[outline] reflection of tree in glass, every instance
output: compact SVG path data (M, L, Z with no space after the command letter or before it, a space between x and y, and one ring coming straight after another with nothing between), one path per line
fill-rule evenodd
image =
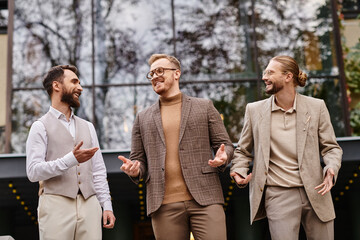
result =
M296 58L297 62L304 66L307 63L313 64L325 59L331 58L331 51L327 51L329 43L329 33L332 29L331 17L330 12L326 3L321 1L313 1L309 0L303 1L292 0L288 1L277 1L261 0L255 2L256 24L256 32L257 44L259 48L259 64L263 70L270 59L274 56L281 54L289 55Z
M246 71L248 57L247 38L247 27L246 22L241 21L247 17L246 10L250 4L238 1L215 1L209 0L205 1L176 2L175 9L177 50L179 59L183 62L184 68L183 72L189 76L189 80L209 78L213 75L228 73L240 73ZM220 75L220 79L225 79L229 76Z
M42 76L51 66L61 64L73 64L79 68L79 77L83 85L91 85L92 58L91 43L91 5L84 1L56 1L38 0L36 4L26 1L20 0L15 2L14 47L13 52L14 56L13 67L13 87L41 87ZM120 16L123 9L119 8L111 1L95 0L95 6L97 10L95 17L95 74L96 84L112 83L115 79L119 79L123 82L138 78L138 59L143 60L143 57L138 58L136 50L141 50L133 38L133 32L107 24L107 18L113 14ZM17 99L19 100L13 102L14 119L17 123L14 127L12 137L20 142L25 141L29 126L22 128L26 125L18 115L23 114L34 121L47 111L50 102L42 101L44 106L41 112L36 115L32 115L34 111L29 111L24 108L25 97ZM108 88L96 89L96 117L97 129L101 142L105 141L103 123L106 111L105 107L112 108L116 101L108 101ZM118 115L123 119L129 118L132 123L134 98L129 96L134 94L130 91L121 97L123 105ZM81 98L82 105L78 111L81 117L92 120L91 105L91 92L87 91ZM129 139L124 137L120 143L125 147L129 147ZM23 147L15 151L24 151L24 144L17 144ZM122 5L127 2L133 3L137 1L122 1ZM129 114L124 111L125 107L130 109ZM36 100L36 96L30 99Z

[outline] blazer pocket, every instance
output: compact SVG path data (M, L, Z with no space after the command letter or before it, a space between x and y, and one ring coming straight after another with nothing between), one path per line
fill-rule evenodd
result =
M205 174L214 173L218 173L218 169L216 168L214 168L210 166L205 166L201 168L202 173Z

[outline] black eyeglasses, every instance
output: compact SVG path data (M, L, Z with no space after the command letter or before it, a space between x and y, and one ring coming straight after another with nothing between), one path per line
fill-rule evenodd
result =
M173 68L167 68L159 67L147 73L147 76L146 74L147 79L152 80L152 79L155 73L158 77L163 75L166 69L167 70L178 70Z

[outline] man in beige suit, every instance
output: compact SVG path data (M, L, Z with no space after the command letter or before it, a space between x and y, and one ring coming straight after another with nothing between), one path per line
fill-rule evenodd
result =
M135 183L144 178L147 188L147 214L151 216L153 229L157 240L177 240L189 239L191 230L196 240L226 240L226 233L225 214L222 206L224 202L222 189L218 173L224 170L233 154L233 146L226 131L220 116L210 100L190 97L182 93L179 88L179 81L181 73L180 63L175 57L163 54L154 54L149 58L150 71L146 77L151 81L153 89L160 97L156 103L138 114L133 127L130 160L119 155L119 159L123 161L121 169L131 177ZM216 154L213 159L213 150Z
M30 130L26 145L26 169L29 180L33 182L42 182L39 196L38 217L40 240L53 239L101 240L102 236L101 219L105 228L113 228L115 220L112 209L111 199L107 182L105 165L100 151L98 151L99 145L94 126L89 122L75 116L72 109L80 106L79 98L82 92L80 81L76 75L77 71L76 67L67 65L51 67L44 79L43 84L51 99L51 105L49 111L42 117L34 122Z
M312 98L298 94L295 89L297 85L304 86L307 79L306 74L301 71L293 58L286 56L277 56L270 61L263 75L263 80L266 86L266 92L273 95L270 98L247 105L246 110L243 130L232 160L231 175L240 187L244 187L250 181L250 222L266 217L268 219L271 236L273 240L286 240L298 239L300 223L303 225L308 239L334 239L333 221L335 216L330 190L335 182L341 165L342 151L337 143L328 111L323 100ZM250 162L254 163L252 173L248 174ZM320 153L324 161L324 169L320 164Z

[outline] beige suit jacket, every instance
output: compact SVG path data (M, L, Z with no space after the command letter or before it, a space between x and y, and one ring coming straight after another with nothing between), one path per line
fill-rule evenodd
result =
M210 100L190 97L183 94L181 116L179 143L179 156L181 168L186 184L192 196L199 205L224 204L223 193L218 174L220 170L223 171L232 158L234 149L220 116ZM138 114L135 121L132 132L132 144L131 148L130 159L140 161L140 178L131 178L136 183L140 179L144 179L146 184L147 206L147 214L149 215L154 212L160 207L163 200L165 189L165 160L166 150L164 132L163 132L159 101ZM228 162L222 167L214 168L208 165L208 160L213 158L213 150L215 153L221 144L225 144L225 148L228 158Z
M328 168L332 168L335 173L335 182L341 165L342 154L342 150L337 143L327 108L323 100L305 96L298 94L296 102L296 132L297 152L300 176L311 205L319 218L324 222L331 220L335 218L335 213L330 192L324 195L318 194L314 188L318 185L322 183L326 172ZM272 95L270 98L260 101L248 104L246 108L244 126L232 162L231 172L236 172L245 178L248 174L250 162L253 162L252 177L250 184L250 222L266 217L262 199L268 171L270 152L270 130ZM324 169L322 166L320 160L320 153L324 161Z

